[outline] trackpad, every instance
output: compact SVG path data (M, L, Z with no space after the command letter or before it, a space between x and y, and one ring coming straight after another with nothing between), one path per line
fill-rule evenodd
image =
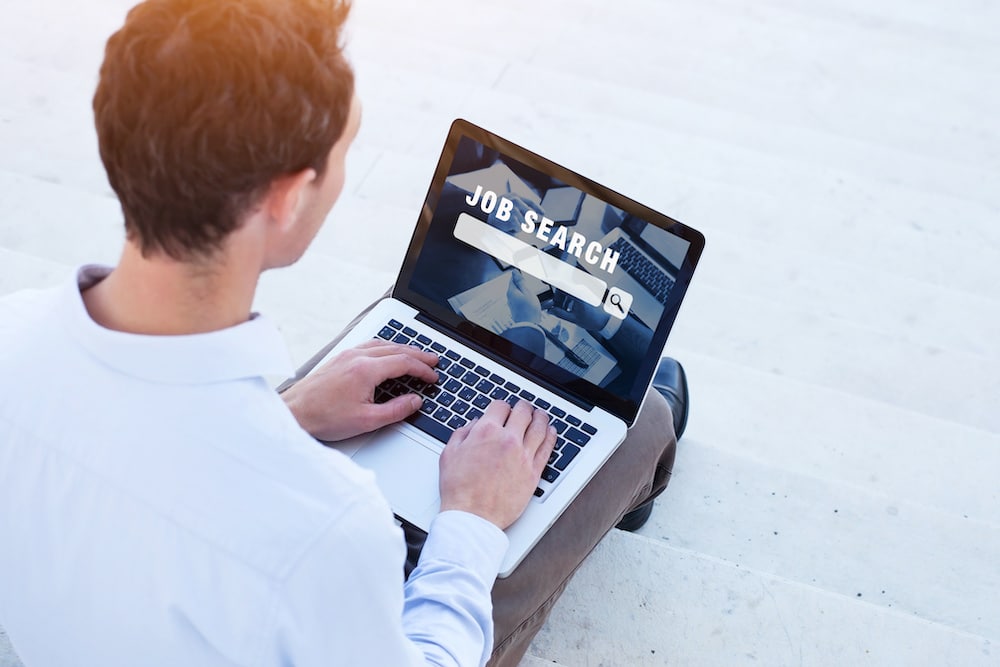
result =
M353 460L363 467L374 471L379 488L386 497L395 513L425 531L439 510L439 454L399 430L389 430L384 438L377 438L365 445L354 455Z

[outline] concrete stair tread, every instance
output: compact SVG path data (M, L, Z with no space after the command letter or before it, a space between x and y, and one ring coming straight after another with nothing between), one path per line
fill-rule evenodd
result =
M598 546L579 571L532 646L532 653L573 665L654 665L741 664L760 662L767 664L924 664L995 665L997 648L992 640L865 601L855 595L845 596L693 551L666 546L643 537L615 531Z

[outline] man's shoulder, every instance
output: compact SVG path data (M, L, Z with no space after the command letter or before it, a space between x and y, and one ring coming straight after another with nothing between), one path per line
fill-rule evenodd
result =
M53 346L53 338L59 335L58 315L61 293L59 288L28 289L0 296L0 397L6 382L19 383L23 374L22 367L34 365L31 356L41 354Z

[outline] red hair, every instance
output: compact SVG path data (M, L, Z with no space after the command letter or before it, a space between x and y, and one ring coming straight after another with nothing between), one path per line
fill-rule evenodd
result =
M178 260L210 256L228 234L237 228L273 180L309 167L322 174L329 152L345 130L354 90L354 74L344 55L340 32L350 10L349 0L148 0L130 10L124 26L108 40L93 105L100 152L110 182L122 206L128 239L138 243L144 256L160 252Z

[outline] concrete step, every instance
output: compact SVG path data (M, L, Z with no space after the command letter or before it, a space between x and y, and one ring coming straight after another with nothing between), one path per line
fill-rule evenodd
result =
M526 654L520 663L519 662L520 667L562 667L564 666L553 660L544 660L531 654Z
M964 351L949 350L905 340L899 334L874 331L862 325L808 312L810 304L788 305L767 300L756 299L705 285L695 285L689 293L690 302L671 340L672 349L692 350L718 359L888 403L895 406L1000 434L1000 412L995 410L995 397L1000 395L1000 360L989 359Z
M23 252L16 251L0 246L0 297L24 289L39 289L57 285L63 281L69 279L72 274L72 266L39 258Z
M793 473L856 487L877 495L935 508L955 516L1000 526L1000 506L994 472L1000 468L1000 435L867 398L847 390L831 388L730 362L687 349L669 346L668 352L682 361L688 373L691 395L689 425L683 441L701 443Z
M628 665L632 667L661 665L744 664L790 665L851 664L903 665L996 665L998 649L995 640L965 632L857 598L834 593L722 559L653 541L646 537L613 531L584 563L531 648L531 653L571 665Z
M682 439L671 483L641 534L674 548L697 553L850 598L994 640L1000 640L1000 617L996 616L996 602L1000 597L1000 576L993 556L1000 551L1000 523L952 513L911 498L881 494L869 487L832 480L829 476L806 475L725 449L693 436ZM962 478L945 474L954 484L963 484ZM812 447L807 436L802 441L802 448Z
M9 154L0 153L0 200L5 203L0 215L0 246L67 265L90 263L115 264L120 254L124 235L121 209L116 199L54 180L45 180L30 172L13 172L5 170L2 164Z
M256 311L266 314L281 330L296 365L303 363L337 334L365 307L378 298L391 286L396 274L395 268L389 270L351 263L316 252L310 252L292 267L262 274L253 307Z

